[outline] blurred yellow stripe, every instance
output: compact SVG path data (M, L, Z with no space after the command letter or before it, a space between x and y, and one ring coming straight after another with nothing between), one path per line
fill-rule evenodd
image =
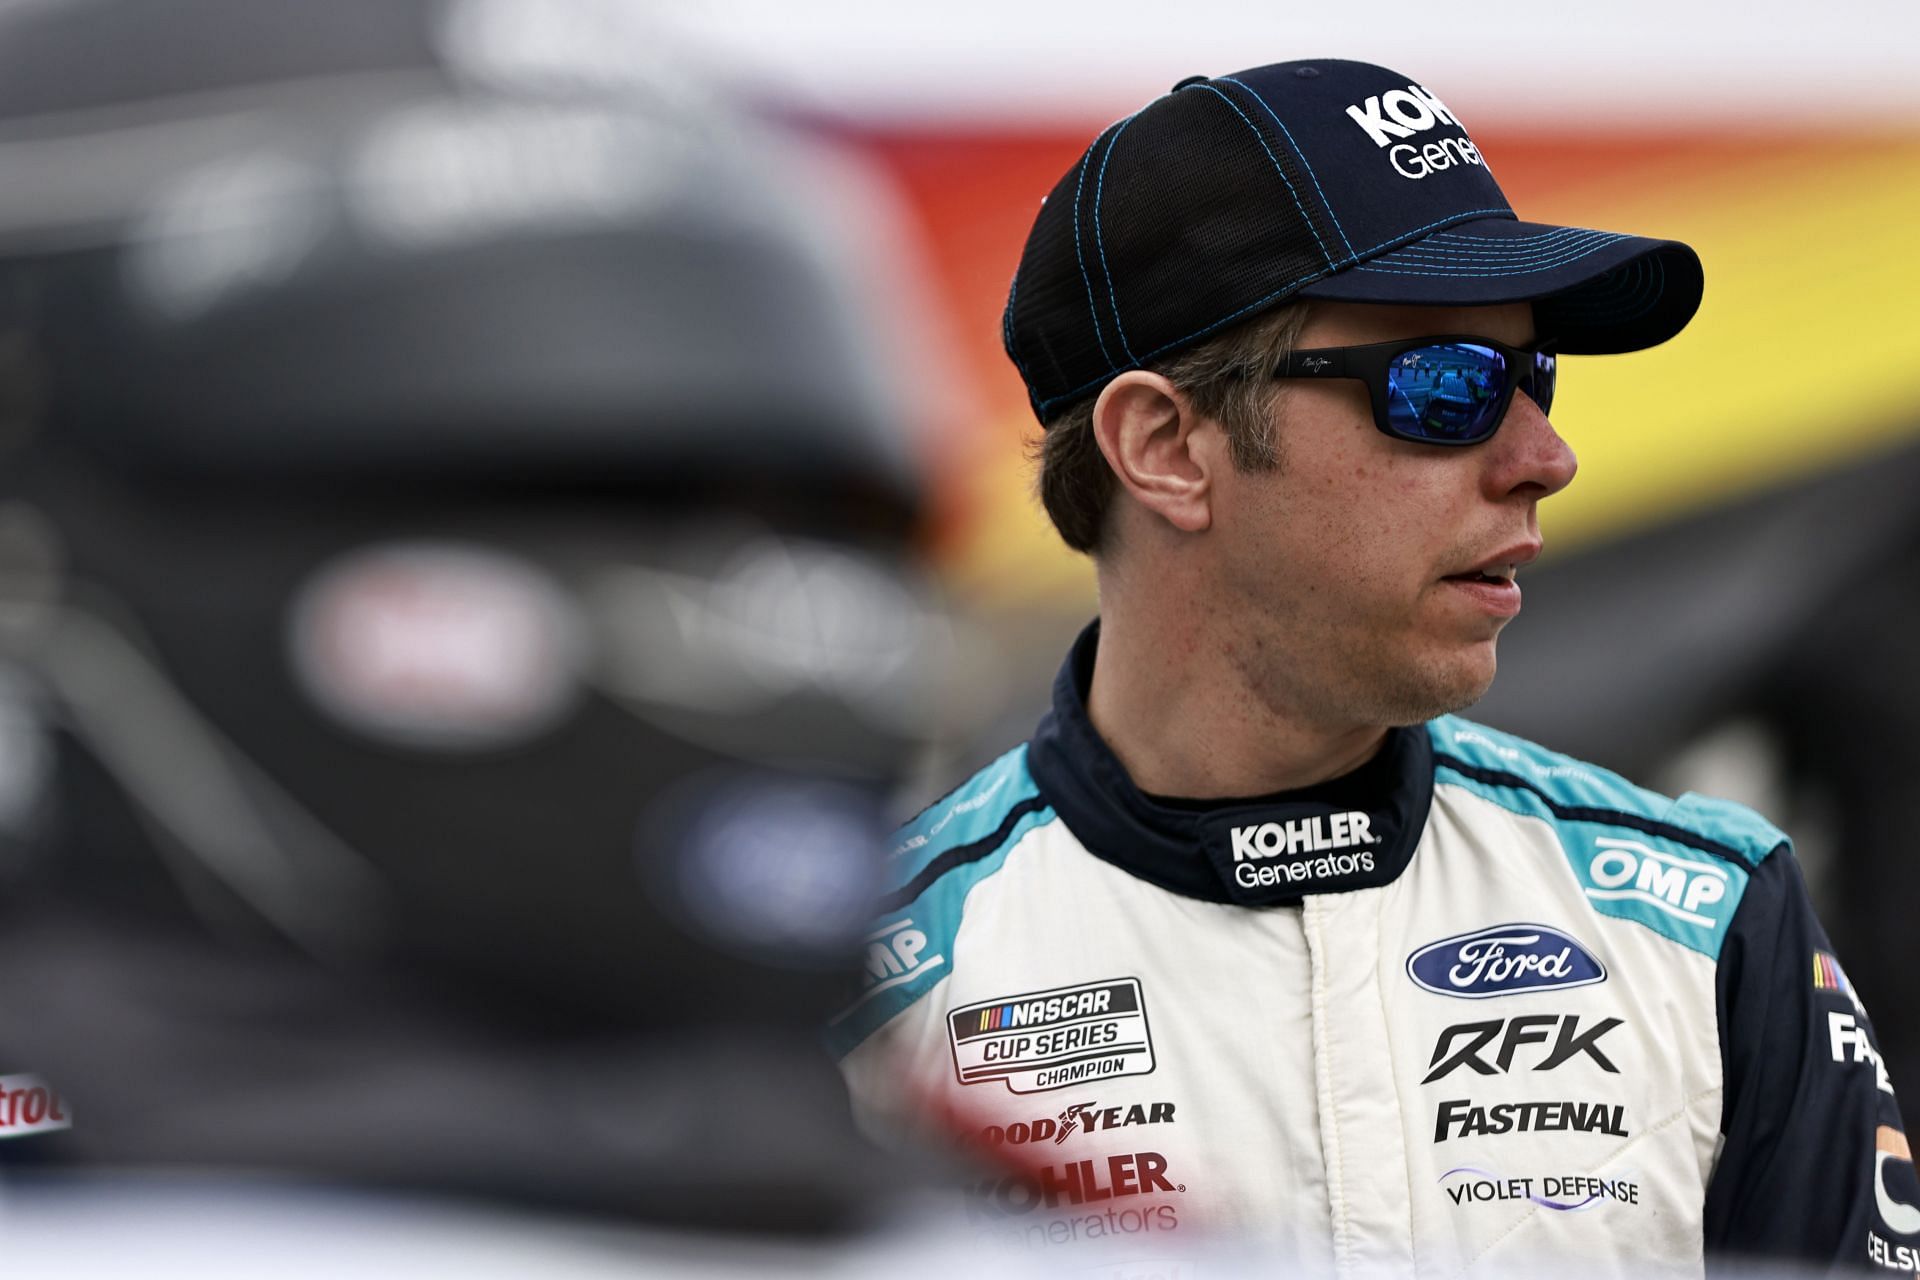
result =
M1912 242L1920 200L1920 139L1905 139L1826 158L1794 154L1738 171L1710 173L1649 199L1583 203L1582 215L1596 225L1643 228L1692 243L1705 263L1707 288L1700 315L1679 338L1649 352L1565 362L1554 421L1582 458L1576 485L1542 509L1550 540L1560 549L1839 463L1920 429L1920 316L1920 251Z

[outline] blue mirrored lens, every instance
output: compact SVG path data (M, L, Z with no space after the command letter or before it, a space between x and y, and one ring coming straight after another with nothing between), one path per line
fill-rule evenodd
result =
M1411 438L1463 444L1488 437L1496 427L1507 376L1507 359L1498 351L1478 344L1451 343L1415 348L1397 355L1388 368L1389 420L1396 431Z

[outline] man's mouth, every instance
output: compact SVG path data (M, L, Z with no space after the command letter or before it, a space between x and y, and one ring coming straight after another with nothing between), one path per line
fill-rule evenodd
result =
M1447 575L1448 580L1468 582L1478 582L1493 585L1511 585L1515 580L1518 566L1513 564L1491 566L1458 574Z

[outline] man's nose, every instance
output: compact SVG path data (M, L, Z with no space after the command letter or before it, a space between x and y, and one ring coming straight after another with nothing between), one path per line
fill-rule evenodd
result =
M1565 488L1573 479L1579 465L1574 452L1556 432L1545 414L1525 391L1516 391L1502 424L1490 442L1486 481L1490 497L1501 499L1517 495L1537 502Z

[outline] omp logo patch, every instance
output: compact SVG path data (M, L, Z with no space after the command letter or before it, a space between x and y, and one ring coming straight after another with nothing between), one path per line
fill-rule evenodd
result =
M1592 900L1638 902L1679 920L1710 928L1720 921L1706 910L1728 898L1729 870L1715 862L1691 859L1651 848L1640 842L1599 836L1588 863L1585 893Z
M869 934L865 940L864 966L860 978L860 993L853 1001L828 1020L828 1027L837 1026L873 997L909 982L945 964L945 955L929 951L929 939L910 917L887 925Z
M1031 1093L1091 1081L1152 1072L1154 1059L1140 980L1123 978L999 998L950 1010L948 1015L951 1046L958 1078L963 1085L1001 1081L1014 1093Z

